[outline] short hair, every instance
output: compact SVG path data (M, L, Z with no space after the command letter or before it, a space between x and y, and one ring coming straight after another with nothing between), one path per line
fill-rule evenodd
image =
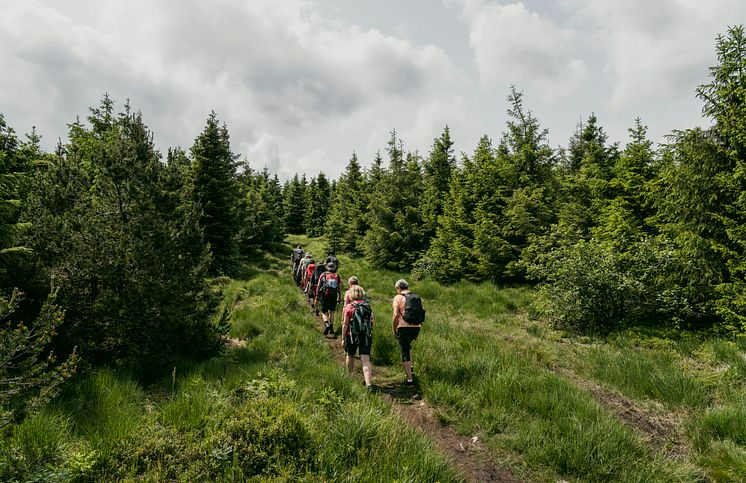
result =
M350 286L359 285L359 281L357 277L355 276L351 276L348 281L348 283Z
M359 285L354 285L350 287L350 296L352 300L360 300L364 298L365 296L365 292L363 288Z
M408 284L406 280L404 279L399 279L395 284L395 288L400 288L398 289L404 290L408 289Z

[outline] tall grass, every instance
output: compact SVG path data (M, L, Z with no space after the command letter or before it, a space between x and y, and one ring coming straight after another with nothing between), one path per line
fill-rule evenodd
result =
M68 419L63 415L46 409L28 418L14 428L8 436L0 441L0 479L10 480L21 476L23 480L33 480L35 476L45 473L45 469L59 464L63 459L63 451L69 443L70 436Z
M588 351L581 365L584 372L599 381L609 384L634 397L648 398L660 401L673 408L681 406L698 407L705 405L709 400L708 390L702 382L687 374L681 369L679 360L670 352L656 351L645 351L633 348L623 348L597 347Z
M74 432L82 436L96 449L105 453L117 442L138 430L142 422L145 404L143 391L137 383L121 375L116 375L110 370L102 369L89 375L79 384L63 396L62 407L68 411Z

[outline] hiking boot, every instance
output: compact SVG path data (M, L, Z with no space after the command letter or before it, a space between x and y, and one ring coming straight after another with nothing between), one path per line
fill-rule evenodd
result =
M405 381L404 386L410 388L415 386L415 384L414 380L410 381Z
M324 333L324 336L328 335L331 331L331 326L329 323L325 323Z
M372 394L373 393L375 392L374 387L373 385L367 385L366 388L367 392Z

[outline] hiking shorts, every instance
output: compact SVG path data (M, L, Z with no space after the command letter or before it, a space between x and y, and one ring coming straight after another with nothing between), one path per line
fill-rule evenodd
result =
M337 297L335 296L326 297L320 296L321 308L320 310L323 312L332 312L336 310L337 304Z
M398 339L401 351L401 356L402 362L406 362L410 361L411 343L416 340L418 336L420 331L420 327L402 327L398 329Z
M372 337L360 337L357 344L353 341L351 335L347 335L345 338L345 353L350 356L354 356L359 348L360 356L365 355L370 356L372 344Z

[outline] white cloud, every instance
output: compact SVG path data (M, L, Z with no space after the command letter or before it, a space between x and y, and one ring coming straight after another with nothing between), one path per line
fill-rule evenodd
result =
M726 22L730 19L746 18L746 3L739 0L716 0L704 2L695 0L658 0L653 2L645 0L611 1L585 0L565 0L564 5L576 12L576 24L587 26L588 41L594 43L604 56L604 69L611 82L610 106L620 110L631 104L644 105L653 99L665 102L673 102L683 96L693 96L695 87L706 80L706 67L715 64L714 47L715 36L726 31Z
M254 166L266 166L288 173L304 169L302 163L328 168L329 156L314 150L341 130L348 119L362 113L391 120L383 107L395 103L411 105L430 98L459 75L446 54L434 45L419 45L373 30L319 17L314 2L299 0L219 0L208 4L197 0L152 2L144 0L101 2L78 0L69 2L0 0L0 62L13 69L0 80L0 105L15 115L10 121L24 131L35 123L50 145L58 135L64 135L65 125L108 91L120 106L128 97L136 109L141 109L160 146L190 145L203 126L208 113L214 109L229 128L234 150L242 150ZM329 169L333 176L344 167Z
M470 41L482 81L487 84L510 83L535 88L543 99L552 101L573 94L586 77L586 68L584 60L573 55L573 50L578 37L575 31L558 25L552 20L537 13L529 11L523 3L503 4L478 0L463 0L464 15L470 25Z

